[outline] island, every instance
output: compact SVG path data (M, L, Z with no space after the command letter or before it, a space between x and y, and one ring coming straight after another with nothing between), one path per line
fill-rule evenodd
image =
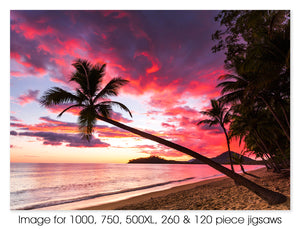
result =
M192 159L188 161L182 161L168 160L158 156L150 156L148 157L143 157L135 159L131 159L128 163L138 163L167 164L204 164L204 163L197 159ZM239 158L241 157L242 164L245 165L250 165L263 164L263 162L261 161L254 160L248 157L239 154L235 152L231 151L232 157L235 158ZM215 157L211 158L214 161L220 164L230 164L229 155L228 151L225 152ZM234 160L234 164L240 164L235 161Z

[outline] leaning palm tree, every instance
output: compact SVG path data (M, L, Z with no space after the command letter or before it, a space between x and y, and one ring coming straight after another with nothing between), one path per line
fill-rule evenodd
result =
M208 165L228 176L255 193L270 204L276 204L285 202L288 198L284 195L264 188L223 166L206 157L195 152L185 147L153 135L128 126L113 120L110 117L113 106L117 106L129 113L131 115L129 109L123 104L115 101L105 100L110 96L118 95L118 90L129 81L119 78L113 78L105 87L100 87L105 73L105 65L92 65L89 61L78 59L73 64L76 70L72 75L71 80L80 86L72 93L60 88L56 87L50 89L41 97L40 102L43 106L47 107L60 104L72 104L61 112L58 116L60 116L69 109L75 108L81 108L78 120L79 124L79 128L86 139L89 140L92 136L97 119L106 122L140 136L156 142L179 151L198 159Z
M201 111L200 113L208 117L210 117L209 118L201 120L198 124L198 125L203 124L207 124L210 126L216 125L220 125L225 135L227 144L229 158L231 166L232 171L234 171L233 162L230 147L230 142L225 125L230 122L230 109L226 108L224 103L218 100L213 99L212 98L211 103L212 108L209 109L205 111Z

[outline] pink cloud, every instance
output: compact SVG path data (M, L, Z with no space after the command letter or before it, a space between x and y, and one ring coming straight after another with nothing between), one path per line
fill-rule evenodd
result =
M38 36L44 36L48 34L50 34L54 32L54 29L48 26L47 26L44 28L39 28L29 27L28 25L22 24L24 25L20 25L20 30L26 31L24 32L24 36L28 39L33 39L37 37Z
M34 101L37 101L39 92L39 90L30 90L30 89L24 94L19 96L17 99L20 105L22 105L22 106L26 104L30 103Z

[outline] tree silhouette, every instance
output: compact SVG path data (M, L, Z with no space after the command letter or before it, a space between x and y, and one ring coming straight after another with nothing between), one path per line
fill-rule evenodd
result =
M209 126L216 125L220 125L225 135L228 149L229 158L231 166L232 171L234 171L233 162L230 147L230 142L225 125L230 122L230 111L227 107L226 108L224 103L218 100L211 99L211 108L205 111L201 111L200 113L208 117L208 119L204 119L199 122L198 121L198 125L203 124L208 124Z

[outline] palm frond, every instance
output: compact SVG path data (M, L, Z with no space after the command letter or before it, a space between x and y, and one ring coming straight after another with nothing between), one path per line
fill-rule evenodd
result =
M83 105L79 104L74 104L76 105L72 105L63 110L60 114L59 113L57 117L61 117L63 114L63 113L72 108L76 107L80 107Z
M73 81L79 84L84 94L89 95L87 96L93 97L99 89L101 85L105 72L106 65L104 63L103 65L97 64L93 65L89 62L86 60L82 59L78 59L72 64L75 68L76 70L72 75L70 81Z
M100 89L103 78L105 74L105 70L106 66L104 63L103 65L95 64L90 70L88 77L90 90L90 94L93 96L97 94L95 93Z
M237 75L229 74L224 74L218 77L219 80L229 80L227 79L232 80L236 80L234 81L241 79L241 77Z
M210 110L205 110L207 111L202 111L198 112L200 113L207 116L211 116L211 114Z
M86 78L85 74L83 74L80 72L77 71L73 73L72 74L70 81L73 81L77 83L80 87L84 94L88 94L87 78Z
M229 103L233 103L233 104L239 101L241 101L242 98L243 100L244 92L243 90L238 90L233 92L232 92L224 94L224 95L219 98L219 100L225 103L225 104Z
M130 81L120 78L122 77L116 77L118 78L113 78L95 97L93 101L95 102L99 99L102 98L106 98L110 96L116 96L118 95L118 91L120 88L122 86L128 83Z
M79 84L83 91L86 95L91 96L89 79L89 75L92 67L92 64L88 61L84 59L77 59L72 65L76 70L72 75L70 81L73 81Z
M231 120L232 116L230 110L229 110L225 112L223 119L224 124L229 123Z
M77 72L81 74L86 76L87 75L88 75L91 68L92 68L92 64L87 60L85 59L81 59L79 58L77 59L73 62L72 66L75 67Z
M132 117L132 114L128 108L123 104L119 102L113 101L106 101L102 103L113 105L111 106L116 106L129 113L130 117Z
M94 127L96 123L97 119L96 120L97 113L94 108L93 106L88 106L80 111L78 119L79 129L80 130L82 134L82 138L86 139L86 140L90 141L92 134L94 130Z
M198 125L203 124L209 124L207 125L212 126L218 124L218 120L214 119L205 119L200 121L196 124Z
M108 103L103 102L103 103L98 104L95 106L97 111L101 114L99 115L101 115L106 118L110 118L112 112L112 108L110 104Z
M42 105L47 107L53 105L70 103L75 102L77 103L81 101L80 100L77 96L58 87L54 87L46 91L39 101Z
M208 117L209 117L209 119L203 120L198 123L199 124L206 123L204 124L209 124L210 126L214 125L219 124L222 126L226 123L230 122L229 121L230 115L230 110L226 107L224 102L220 100L211 99L211 108L205 111L200 111L200 113Z
M86 94L85 94L78 88L76 89L77 97L83 102L84 101L88 101L89 99Z

